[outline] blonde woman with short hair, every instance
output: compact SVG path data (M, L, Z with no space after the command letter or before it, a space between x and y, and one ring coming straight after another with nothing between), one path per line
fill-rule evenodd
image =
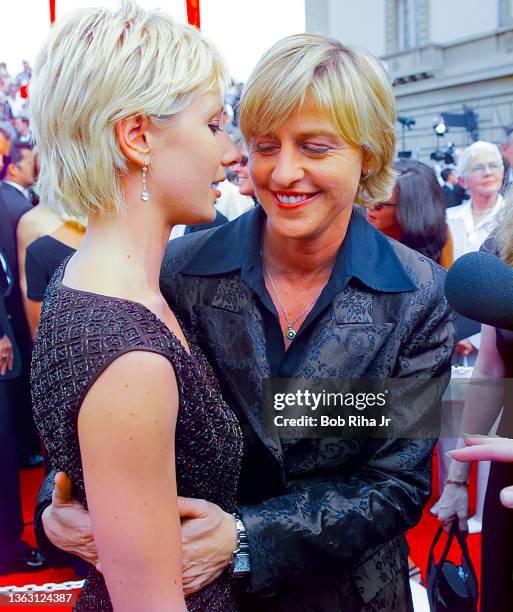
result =
M54 26L38 58L30 88L32 120L41 155L41 199L59 204L70 216L89 219L79 251L61 266L47 289L33 356L32 385L35 414L51 467L68 473L73 483L73 492L84 508L90 511L98 555L103 574L93 566L74 609L99 611L184 610L236 611L235 595L228 574L220 573L206 588L184 599L178 493L221 505L228 519L226 533L236 548L234 509L241 450L240 430L235 417L223 401L211 368L186 334L158 289L162 256L173 224L205 223L215 218L216 183L225 179L224 167L238 160L237 151L221 128L222 97L228 73L217 51L195 28L179 25L159 11L145 11L129 0L115 13L102 8L77 11Z

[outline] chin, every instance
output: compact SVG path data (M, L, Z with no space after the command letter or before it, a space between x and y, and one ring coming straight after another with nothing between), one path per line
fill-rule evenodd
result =
M202 214L203 215L197 217L193 224L201 224L210 223L214 221L216 217L217 213L216 209L213 204L212 206Z
M216 209L213 203L203 208L195 210L191 210L178 221L175 223L186 225L195 225L211 223L216 217Z
M253 187L251 183L249 184L248 185L246 181L243 181L239 183L239 193L242 195L246 196L250 196L250 197L254 195L254 192Z
M275 217L270 219L270 224L275 234L285 239L306 240L310 240L320 233L320 228L311 223L307 223L303 220L297 220L278 218Z

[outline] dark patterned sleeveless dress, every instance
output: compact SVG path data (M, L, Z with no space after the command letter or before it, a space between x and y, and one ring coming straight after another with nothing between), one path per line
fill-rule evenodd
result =
M118 357L133 350L142 350L161 354L170 361L175 371L180 397L175 440L177 486L179 495L205 499L218 505L226 512L233 512L236 505L236 491L242 456L242 435L236 417L222 399L217 381L210 366L194 343L189 343L191 354L187 352L177 338L153 313L140 303L75 290L62 285L65 261L57 270L47 290L33 355L31 379L35 419L52 468L66 472L74 483L74 496L87 508L86 495L78 439L77 419L80 407L86 394L100 374ZM228 573L224 572L218 579L186 600L188 610L196 612L237 612L235 590ZM103 576L92 568L75 606L76 610L92 612L112 611L112 607Z

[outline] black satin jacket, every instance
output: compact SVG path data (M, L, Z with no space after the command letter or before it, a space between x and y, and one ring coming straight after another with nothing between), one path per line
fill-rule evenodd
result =
M264 212L258 206L229 224L172 241L167 248L161 274L161 290L183 324L202 347L218 375L225 400L238 414L244 434L245 456L238 497L240 513L248 531L252 568L249 582L241 596L241 611L327 612L367 610L411 610L404 532L418 522L430 492L433 439L305 439L285 445L264 430L260 409L262 379L271 375L259 298L243 278L255 278L255 250L259 249ZM448 377L454 332L449 310L443 294L444 270L431 260L377 232L363 217L354 213L335 270L345 269L345 279L331 279L336 289L333 299L312 323L314 327L294 377L373 378ZM52 494L50 481L39 497L39 515ZM35 522L40 545L48 552L39 517Z

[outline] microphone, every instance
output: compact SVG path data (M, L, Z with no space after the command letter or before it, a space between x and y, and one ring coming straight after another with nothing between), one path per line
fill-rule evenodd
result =
M445 294L448 301L455 311L469 319L507 330L513 331L513 270L497 256L487 252L470 252L457 259L448 271L445 283Z

